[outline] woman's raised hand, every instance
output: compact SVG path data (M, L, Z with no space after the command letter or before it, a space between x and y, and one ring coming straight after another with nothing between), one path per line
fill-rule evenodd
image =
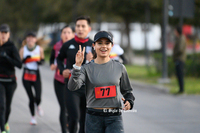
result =
M81 66L83 62L84 58L85 48L84 46L82 51L81 45L79 45L79 51L77 52L75 62L76 60L76 66Z

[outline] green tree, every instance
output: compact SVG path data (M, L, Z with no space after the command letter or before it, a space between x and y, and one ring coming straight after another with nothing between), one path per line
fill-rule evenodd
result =
M37 29L39 24L42 23L64 22L71 22L72 0L67 0L69 1L63 0L56 0L58 1L52 0L25 0L17 0L19 1L11 0L1 0L0 3L0 14L1 20L0 18L0 23L8 23L11 27L13 32L18 31L22 29Z
M73 21L75 17L86 14L91 16L92 22L96 22L100 18L105 21L110 22L121 22L125 24L125 30L123 31L128 37L128 45L126 48L126 53L133 54L132 50L130 46L130 38L128 33L130 33L129 24L133 22L138 22L145 23L145 4L149 2L151 15L150 20L151 23L160 23L161 25L162 19L162 4L163 0L112 0L55 0L17 0L19 1L13 0L0 0L0 24L5 23L9 24L13 33L17 33L18 36L22 36L26 30L31 29L36 30L40 23L45 23L64 22L69 23ZM200 16L200 0L195 0L195 14L193 19L184 19L184 23L199 26L200 20L199 16ZM176 18L169 18L169 25L177 25L179 20Z

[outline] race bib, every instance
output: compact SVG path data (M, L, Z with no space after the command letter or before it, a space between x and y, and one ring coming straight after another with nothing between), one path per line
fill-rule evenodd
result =
M34 73L25 72L24 75L24 80L31 81L35 82L37 78L37 75Z
M103 98L107 98L116 97L116 86L105 86L101 87L95 87L94 89L95 93L95 97L96 99Z

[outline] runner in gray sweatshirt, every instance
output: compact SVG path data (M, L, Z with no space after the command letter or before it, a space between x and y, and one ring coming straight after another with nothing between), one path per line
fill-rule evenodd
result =
M74 69L71 77L69 81L68 86L69 90L76 90L80 88L84 83L86 86L86 100L87 104L86 125L86 133L108 133L112 132L119 133L123 133L123 127L121 114L122 108L120 95L120 91L123 96L122 100L124 101L124 105L123 110L129 110L133 108L135 98L132 93L132 90L125 66L117 61L109 59L109 54L112 48L113 44L113 38L108 32L104 31L100 31L95 35L94 40L93 46L95 50L96 54L96 58L92 61L90 63L86 64L81 67L84 57L85 48L83 48L83 52L80 46L79 50L76 55L76 63L73 65Z

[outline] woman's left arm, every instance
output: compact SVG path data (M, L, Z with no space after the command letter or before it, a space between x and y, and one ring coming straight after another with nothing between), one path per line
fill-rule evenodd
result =
M45 61L44 60L45 56L44 58L44 51L42 47L40 47L40 58L41 60L37 62L39 66L40 65L43 65Z
M42 47L40 47L40 51L41 59L44 59L45 58L44 53L44 51Z
M20 58L19 53L13 43L12 54L13 54L12 57L11 57L5 53L4 56L11 64L19 68L23 67L22 66L22 63Z
M130 82L125 66L123 65L122 71L122 75L120 79L120 90L124 98L124 104L126 104L127 100L130 104L130 109L134 108L133 107L135 98L132 92L133 89L132 88Z

